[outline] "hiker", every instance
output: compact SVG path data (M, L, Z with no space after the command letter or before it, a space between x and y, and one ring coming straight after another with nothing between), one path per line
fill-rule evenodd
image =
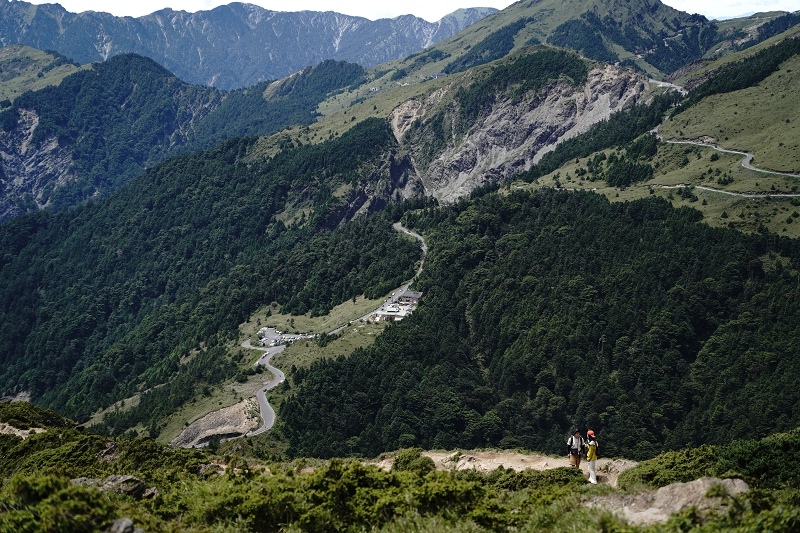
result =
M596 472L597 452L598 443L594 431L590 428L587 432L586 442L588 449L586 457L588 462L589 482L592 484L597 484Z
M573 466L579 469L580 463L580 455L584 452L585 442L577 428L572 431L572 435L567 440L568 458L570 466Z

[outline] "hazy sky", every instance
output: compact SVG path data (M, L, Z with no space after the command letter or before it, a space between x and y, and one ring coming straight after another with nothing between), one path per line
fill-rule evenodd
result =
M242 0L246 3L255 4L274 11L331 11L365 17L369 19L390 18L405 14L412 14L432 22L461 7L493 7L501 9L514 2L507 0L408 0L391 2L354 0ZM192 12L211 9L231 2L226 0L59 0L60 4L69 12L80 12L90 10L108 12L118 16L142 16L167 7ZM709 18L728 18L760 11L800 11L800 0L661 0L666 4L686 12L702 14ZM56 3L51 1L29 0L33 4Z

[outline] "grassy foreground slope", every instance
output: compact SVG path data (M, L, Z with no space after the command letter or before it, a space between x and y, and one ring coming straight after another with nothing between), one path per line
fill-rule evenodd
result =
M0 532L103 531L124 517L146 531L197 532L367 532L514 532L590 530L623 532L698 531L794 531L800 515L800 494L792 482L798 472L784 457L798 453L798 430L757 441L735 441L721 447L704 447L660 456L624 474L629 488L622 493L607 486L590 486L578 470L562 467L544 471L499 469L490 472L434 470L432 461L413 448L396 452L390 472L357 460L270 462L242 454L246 446L230 446L225 455L214 455L204 451L167 448L145 438L104 437L76 430L71 422L25 403L0 404L0 424L32 430L26 437L0 433ZM644 483L651 487L707 474L744 478L754 490L734 497L722 495L723 511L700 514L690 507L663 524L644 528L630 525L608 512L584 507L583 503L594 496L635 494ZM738 471L724 470L731 461L739 461ZM744 462L755 452L758 462Z

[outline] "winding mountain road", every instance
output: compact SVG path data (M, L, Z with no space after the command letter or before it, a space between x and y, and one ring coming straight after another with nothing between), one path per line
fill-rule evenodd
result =
M420 264L415 275L415 279L419 276L423 269L424 262L427 254L428 249L425 241L423 237L415 232L409 229L404 227L400 222L393 223L393 228L397 231L399 231L413 237L419 241L421 246L422 255Z
M415 232L405 227L399 222L393 224L393 228L397 231L401 232L413 237L420 242L421 251L422 253L420 263L413 278L405 283L393 292L393 296L389 299L388 303L394 303L399 295L405 292L409 287L418 277L422 271L427 254L428 249L425 241L423 237ZM329 332L330 335L337 334L347 327L351 323L347 323L340 326ZM353 321L365 320L376 311L374 310L366 314Z
M762 173L777 175L792 177L800 177L800 174L778 172L758 168L751 165L754 155L749 153L721 148L717 145L695 141L687 141L667 140L663 142L670 144L687 144L712 148L717 151L724 153L736 154L744 156L741 165L747 169Z
M285 380L285 376L283 372L270 364L272 357L286 348L285 344L267 348L253 346L248 338L242 345L244 348L264 351L255 364L265 366L267 370L273 374L273 379L267 383L257 391L256 396L260 409L263 425L257 429L246 434L246 436L254 436L271 429L275 421L275 411L266 398L266 392L278 386Z
M281 384L285 379L285 373L270 364L272 357L285 349L286 345L278 345L267 348L252 346L250 339L243 342L241 346L248 349L259 350L264 352L254 364L265 366L267 370L273 374L273 379L258 390L256 394L263 422L262 426L257 429L246 434L246 436L255 436L271 429L275 423L276 413L266 398L266 393ZM405 227L399 222L392 225L394 229L413 237L419 241L422 253L421 260L414 277L394 292L395 295L399 295L406 291L422 272L428 249L424 238L420 235ZM349 323L332 330L329 334L337 334L350 324ZM356 320L367 319L374 311L373 311ZM392 296L391 301L395 301L396 296Z
M669 144L686 144L711 148L719 152L733 154L742 155L743 159L741 163L742 167L757 172L767 174L799 178L800 174L786 173L762 169L752 166L751 162L755 156L750 153L726 149L713 144L694 141L665 140L656 132L657 138ZM722 190L705 186L695 186L695 188L712 192L747 198L786 197L800 197L800 194L788 193L740 193ZM685 187L682 185L670 187L665 186L661 188L678 188Z

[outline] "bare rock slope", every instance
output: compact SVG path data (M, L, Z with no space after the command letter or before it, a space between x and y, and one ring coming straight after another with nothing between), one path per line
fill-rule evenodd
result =
M60 146L56 138L52 136L37 144L32 143L34 132L39 122L39 117L34 111L22 110L18 128L8 132L0 128L0 191L5 190L5 194L0 200L0 221L18 215L25 210L18 205L22 198L27 198L42 208L48 205L47 191L61 186L75 178L71 149Z
M454 135L448 139L444 147L430 163L416 168L427 192L443 202L449 202L469 194L475 188L489 182L495 182L529 169L546 153L554 149L559 143L585 132L593 125L608 118L614 113L628 108L643 101L647 96L648 84L646 78L634 72L609 65L598 65L590 70L587 81L581 88L564 81L557 81L536 94L517 102L507 98L498 98L489 113L472 126L464 136ZM433 114L447 88L431 93L425 100L417 99L409 100L396 108L390 118L395 135L401 142L414 122ZM410 145L408 149L415 159L419 161L423 147Z
M213 437L236 437L241 436L257 428L260 422L258 406L254 398L249 398L232 406L214 411L197 420L184 429L170 444L174 446L187 447L195 447L206 443Z

